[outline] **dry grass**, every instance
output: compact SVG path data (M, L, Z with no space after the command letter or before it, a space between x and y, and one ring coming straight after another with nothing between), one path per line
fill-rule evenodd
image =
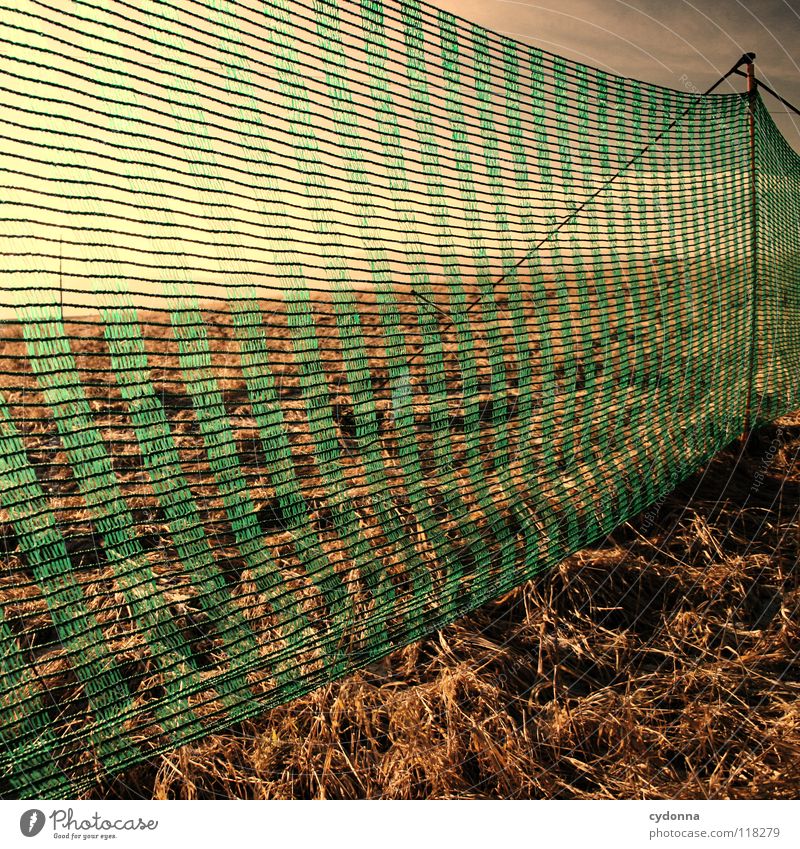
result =
M578 553L544 576L521 587L422 642L394 653L383 662L248 722L133 769L92 793L93 797L220 798L794 798L800 781L800 594L798 506L800 502L800 415L756 433L743 453L731 447L661 503L618 530L599 547Z

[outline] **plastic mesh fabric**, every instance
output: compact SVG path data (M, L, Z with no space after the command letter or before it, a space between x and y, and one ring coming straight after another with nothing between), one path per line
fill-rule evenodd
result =
M798 407L800 335L800 162L756 98L755 215L746 95L696 96L614 76L503 38L420 2L160 0L0 1L4 61L0 76L0 265L0 789L6 797L66 797L147 758L299 696L430 632L596 540L653 502L742 432L750 395L756 423Z

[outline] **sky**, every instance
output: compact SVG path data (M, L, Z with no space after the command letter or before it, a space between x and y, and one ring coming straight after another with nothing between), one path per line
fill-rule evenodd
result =
M762 80L800 108L800 0L625 0L431 0L434 4L469 20L518 40L614 73L683 90L705 90L733 65L744 52L757 52L756 69ZM762 94L778 126L795 149L800 153L800 117L786 112L785 108L766 93ZM742 89L745 83L744 79L735 75L732 87Z
M443 213L423 167L430 152L412 114L402 49L385 61L378 50L367 52L360 0L343 4L341 25L308 0L270 6L265 17L259 0L242 0L223 13L213 0L107 0L89 5L26 0L0 18L4 63L0 73L0 177L7 214L0 223L0 277L13 274L19 305L48 297L53 307L81 308L99 291L146 299L185 284L228 292L245 285L284 287L302 279L324 287L340 277L371 286L376 268L389 261L394 280L409 279L418 263L437 274L443 266L443 245L462 256L461 275L474 273L485 248L500 269L503 245L524 246L604 181L601 169L588 170L590 185L546 188L534 168L524 186L517 184L510 132L500 132L504 201L511 210L512 227L502 228L480 120L469 121L468 141L450 130L442 96L432 98L437 155L449 199ZM661 3L648 0L550 0L434 0L469 21L609 72L690 92L703 91L747 50L758 51L760 74L786 96L800 103L799 70L792 57L800 40L800 16L782 0L753 0L750 13L737 2ZM372 104L385 96L396 105L403 131L403 159L411 179L399 189L394 154L387 156L385 115ZM674 187L659 170L657 187L647 189L643 174L632 168L602 194L613 217L615 194L650 193L654 204ZM745 171L700 168L691 179L726 181L728 197ZM787 139L800 151L800 123L770 101ZM686 250L692 250L703 205L687 205ZM558 143L558 112L552 107L538 118L552 147ZM331 81L332 60L352 83L352 108ZM460 168L468 148L478 201L462 189ZM688 170L672 169L683 192L691 192ZM547 244L580 238L566 227ZM493 113L499 126L510 119L501 101ZM434 73L443 59L441 49L426 59ZM592 226L603 226L602 210L591 209ZM524 144L535 147L537 135L525 133ZM286 42L293 48L292 61L285 61ZM267 227L281 238L263 239ZM347 45L340 57L330 45Z

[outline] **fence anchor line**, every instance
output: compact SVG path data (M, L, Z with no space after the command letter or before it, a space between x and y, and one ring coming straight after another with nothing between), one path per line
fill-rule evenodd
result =
M752 64L756 54L752 52L743 54L730 70L699 95L696 101L689 106L681 113L654 138L649 142L591 195L563 219L507 271L491 284L497 286L503 282L526 261L544 244L595 199L654 145L658 142L692 111L703 99L711 94L733 74L743 75L739 68L744 64ZM453 320L449 313L429 298L412 289L411 293L415 298L428 304L447 319L446 327L454 326ZM465 314L469 312L480 303L480 297L476 297L464 310ZM419 358L420 354L416 354L409 359L411 363Z
M509 275L515 271L526 261L545 243L584 209L618 178L677 125L681 121L706 97L712 93L744 64L751 63L755 58L755 53L744 53L734 66L708 88L698 96L697 100L690 105L662 130L591 195L544 236L517 262L494 282L495 286L503 282ZM480 302L480 298L476 298L464 311L468 312Z
M755 82L760 89L764 89L792 112L800 116L800 109L784 98L762 80L756 77ZM737 74L741 76L747 77L747 74L741 71L737 70Z

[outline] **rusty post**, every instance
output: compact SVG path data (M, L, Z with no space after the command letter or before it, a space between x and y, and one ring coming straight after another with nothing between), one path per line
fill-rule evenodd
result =
M752 401L757 351L757 301L758 262L757 219L757 187L755 110L756 106L757 86L754 67L755 53L744 54L748 60L746 65L749 135L750 183L750 210L751 232L750 244L751 256L751 313L749 369L743 434L741 438L743 447L748 441L752 428Z

